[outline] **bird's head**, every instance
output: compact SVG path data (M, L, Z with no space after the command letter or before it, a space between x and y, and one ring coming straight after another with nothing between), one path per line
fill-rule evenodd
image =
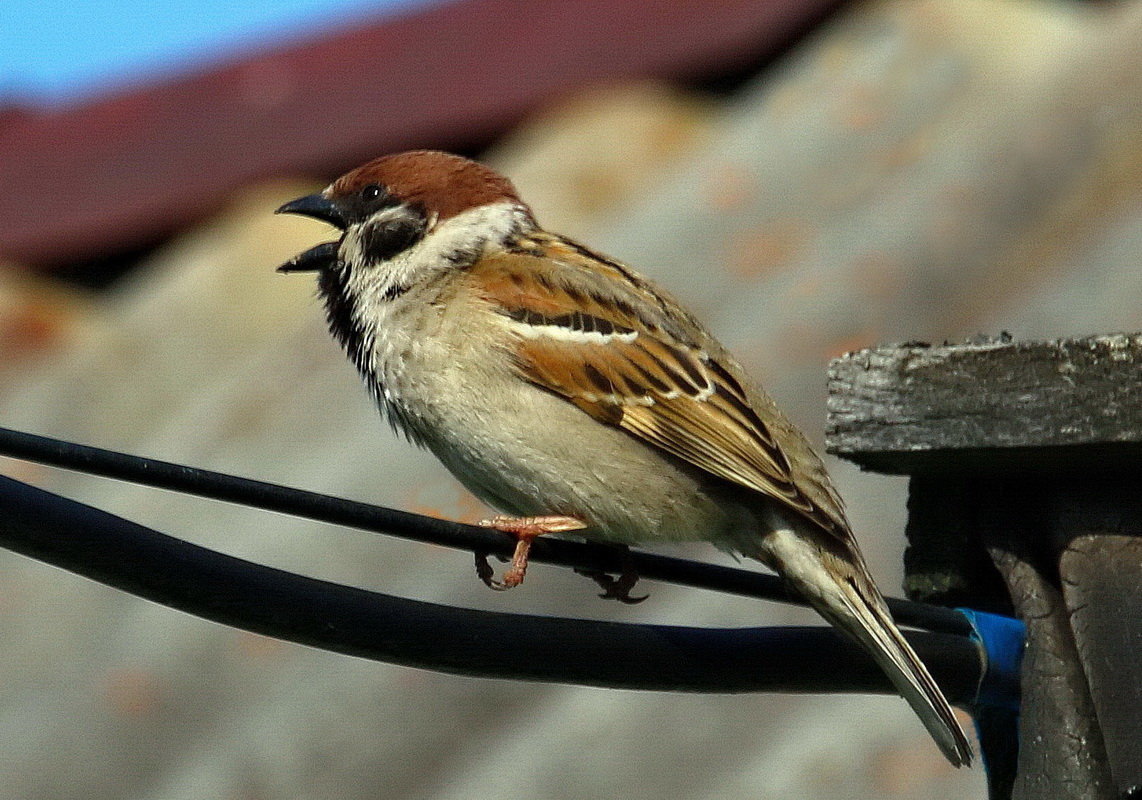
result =
M375 267L419 248L427 251L423 255L458 262L466 253L475 256L486 242L509 236L534 220L509 180L478 162L439 151L413 151L378 158L341 176L321 192L296 199L278 208L277 213L299 214L325 221L344 232L337 242L325 242L297 256L279 268L281 272L316 271L344 265L350 267Z

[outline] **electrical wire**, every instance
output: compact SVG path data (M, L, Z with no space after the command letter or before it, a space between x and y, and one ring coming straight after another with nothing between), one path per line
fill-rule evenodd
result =
M0 476L0 545L147 599L201 617L270 636L359 657L465 675L660 691L727 692L764 691L805 692L893 692L890 682L863 650L826 627L711 629L556 618L461 609L386 595L297 575L209 550L15 480ZM953 702L971 708L984 668L982 650L966 636L910 630L905 634Z
M510 556L515 543L510 537L491 530L212 471L83 445L0 427L0 454L48 465L378 533L480 553ZM803 599L787 590L782 581L774 575L609 546L543 537L534 542L530 557L532 561L612 573L632 570L642 578L774 601L805 605ZM895 598L886 598L891 611L898 624L970 637L973 628L963 615L952 609Z

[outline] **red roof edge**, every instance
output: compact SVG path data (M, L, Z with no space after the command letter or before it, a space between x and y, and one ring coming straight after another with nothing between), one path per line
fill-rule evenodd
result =
M163 80L72 106L55 109L20 106L0 114L0 257L45 268L109 256L156 240L219 206L232 192L254 180L283 175L329 175L375 155L413 147L469 150L487 143L543 101L586 84L636 77L700 80L738 70L782 48L839 4L836 0L536 0L467 0L443 4L302 43L261 52L190 75Z

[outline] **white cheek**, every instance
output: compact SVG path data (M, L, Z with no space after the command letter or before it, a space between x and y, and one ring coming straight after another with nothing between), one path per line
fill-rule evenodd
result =
M348 227L341 241L338 253L339 259L346 264L363 264L364 258L361 246L361 224L357 223Z
M436 225L419 243L384 262L369 265L362 247L361 223L350 226L342 240L339 256L348 267L347 290L357 300L354 304L354 321L362 339L364 367L370 374L377 399L398 406L409 388L405 385L404 356L416 347L417 332L413 329L418 311L411 303L426 302L423 292L418 295L415 288L428 285L443 272L456 269L456 254L478 255L491 242L501 242L516 234L528 221L527 211L514 203L502 202L471 209ZM398 208L379 213L369 224L375 224L390 214L403 213Z
M481 249L489 242L500 243L516 234L528 221L527 212L516 203L504 201L470 209L434 226L428 236L408 253L419 261L434 262L445 260L452 254Z

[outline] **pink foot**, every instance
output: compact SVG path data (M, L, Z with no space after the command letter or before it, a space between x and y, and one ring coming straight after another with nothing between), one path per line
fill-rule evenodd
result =
M522 583L526 572L530 547L535 538L543 534L567 532L587 528L586 522L573 517L553 515L549 516L523 517L498 516L478 523L484 527L489 527L516 536L517 542L510 566L501 580L495 580L493 570L484 554L476 553L476 568L478 576L488 586L496 590L504 590L512 588Z

